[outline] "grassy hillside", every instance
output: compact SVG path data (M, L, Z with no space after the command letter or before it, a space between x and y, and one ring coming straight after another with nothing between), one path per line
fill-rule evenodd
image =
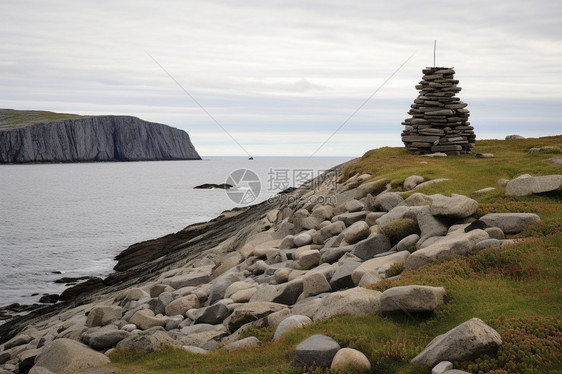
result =
M0 130L13 129L13 128L24 127L33 123L59 120L63 119L87 117L74 114L57 113L46 111L22 110L4 109L0 109Z
M259 347L232 352L216 351L204 356L173 350L149 354L118 351L111 356L114 365L127 373L242 373L282 373L303 372L290 365L296 345L310 335L319 333L331 336L343 346L359 349L367 355L373 365L372 373L429 373L430 369L414 366L408 362L436 336L473 317L479 317L498 331L504 342L496 355L456 364L465 370L474 373L562 373L562 281L559 273L562 266L562 198L560 192L516 198L504 196L504 188L497 184L499 178L512 178L524 173L535 175L561 174L562 166L545 161L561 153L562 136L506 141L488 140L477 142L474 152L495 154L493 159L483 159L470 155L441 158L429 158L411 154L400 148L383 148L371 151L345 170L346 176L365 172L390 179L397 188L406 177L415 174L431 179L450 178L448 182L437 184L420 191L424 193L458 193L467 195L486 187L496 187L496 191L471 196L480 202L479 216L491 212L532 212L541 216L542 222L517 235L525 240L502 249L487 249L475 254L442 260L416 270L403 272L397 280L375 283L371 288L381 290L394 286L412 284L445 286L450 301L429 314L382 317L366 317L344 316L324 322L314 323L290 332L279 342L272 342L273 331L265 329L247 332L265 342ZM559 147L542 152L528 153L529 148L544 146Z

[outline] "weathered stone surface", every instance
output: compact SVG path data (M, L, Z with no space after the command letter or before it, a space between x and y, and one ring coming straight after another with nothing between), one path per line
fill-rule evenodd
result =
M87 369L106 365L110 363L110 359L102 353L97 352L83 344L74 340L62 338L55 340L44 348L42 353L37 356L35 360L35 365L49 370L55 373L75 373L87 370Z
M117 347L120 347L132 350L140 350L150 352L158 352L165 348L179 348L179 344L166 333L162 331L156 331L156 332L149 334L132 335L118 343Z
M108 331L100 330L102 331L95 332L89 335L87 344L92 348L98 350L106 350L115 347L117 343L126 338L130 336L129 332L122 330L112 330Z
M339 344L333 339L324 335L313 335L302 342L295 348L295 361L299 366L309 367L313 365L326 368L330 367L334 356L340 349Z
M378 194L386 189L386 185L391 182L387 179L381 179L372 182L361 184L355 191L355 199L360 199L370 194L374 196L378 195Z
M189 135L184 131L161 124L149 122L130 116L93 116L53 121L45 121L26 126L13 129L0 131L0 163L51 162L121 161L200 159L190 140Z
M450 179L446 178L439 178L437 179L429 180L421 183L417 185L414 189L415 190L419 190L426 187L436 184L448 181ZM444 155L446 154L436 153L432 154L434 155L425 155L427 156L431 156Z
M356 243L368 237L370 233L369 226L363 221L358 221L353 224L342 232L344 239L347 243L352 244Z
M342 348L337 352L332 361L330 369L333 370L351 370L355 372L369 372L371 369L371 365L368 358L361 352L357 350L350 348Z
M138 327L143 330L158 326L165 326L166 320L162 317L153 316L155 315L151 310L146 309L138 311L133 315L129 321L130 323L134 324Z
M130 288L124 292L123 297L126 300L130 301L134 300L138 300L149 297L149 295L147 292L140 288Z
M334 221L343 221L347 228L356 222L357 222L365 219L369 212L363 211L359 211L361 212L344 213L336 216L331 219Z
M302 252L300 256L298 261L301 267L306 268L311 268L319 264L321 256L320 252L317 250L307 250Z
M193 286L197 286L205 283L209 283L211 279L209 273L194 273L187 275L182 275L169 278L163 280L162 283L169 285L175 289L179 289L184 287Z
M446 235L448 231L448 225L439 218L435 217L431 214L430 207L425 206L420 209L416 212L416 217L421 233L420 237L419 242L422 243L429 238L434 237Z
M19 334L14 337L8 341L4 344L4 349L7 350L12 348L15 347L26 344L33 340L34 339L30 336L26 334Z
M449 197L440 194L430 195L432 202L430 209L431 214L435 216L444 216L454 218L464 218L472 215L478 210L478 202L463 195L453 194Z
M425 181L425 178L422 177L417 175L413 175L406 178L403 184L404 190L408 191L412 190L419 184Z
M201 323L205 323L215 325L222 323L230 314L230 312L227 306L221 303L219 303L200 309L200 314L198 318L194 320L195 324Z
M366 261L354 270L352 274L352 278L355 285L367 286L383 279L386 278L386 272L393 264L400 263L404 263L411 254L407 251L403 251L381 257L379 257Z
M86 324L89 327L104 326L112 322L121 318L123 314L123 308L116 306L95 306L90 312L87 319Z
M404 200L398 193L394 192L385 192L387 193L382 193L377 196L374 202L374 207L381 211L388 212L398 205L404 201Z
M469 253L476 244L481 241L489 238L488 234L482 230L478 229L466 233L462 230L458 230L438 240L434 243L424 248L422 248L414 252L406 261L406 269L411 270L416 269L424 265L442 258L446 258L456 254L459 255Z
M432 368L431 373L432 374L443 374L448 371L452 369L453 369L453 364L449 361L442 361L434 367Z
M303 289L303 280L299 278L300 279L295 279L283 284L278 286L276 292L271 301L275 303L283 304L288 305L292 305L297 302L298 297L302 293Z
M150 292L149 293L151 298L158 297L161 293L166 292L171 292L175 291L175 289L168 285L162 284L156 284L150 288Z
M295 236L293 239L294 244L297 248L298 247L304 246L309 244L312 243L312 234L308 232L304 232Z
M356 244L351 252L354 255L358 257L363 260L372 259L375 255L389 251L391 247L390 241L388 237L382 234L375 234L375 235Z
M380 303L381 292L377 291L371 290L360 287L356 287L351 289L332 293L323 298L318 308L314 314L312 319L315 321L320 320L325 320L336 316L345 314L360 315L377 315L381 314Z
M331 237L339 234L346 228L345 224L341 221L337 221L328 225L317 231L313 235L313 242L316 244L323 244L325 240Z
M331 292L332 290L330 284L323 273L314 273L309 275L304 276L302 282L303 286L301 298L305 298L310 296L314 296L324 292Z
M192 294L176 299L170 303L166 306L165 311L166 311L166 315L171 316L180 315L184 315L187 310L194 308L199 308L200 305L198 297L194 294Z
M334 273L330 280L330 284L331 288L335 291L345 288L351 288L355 287L352 277L353 271L362 263L353 261L347 261L339 266Z
M435 287L415 285L393 287L383 292L381 296L381 309L383 313L404 312L427 312L432 311L438 306L443 304L445 300L446 292L443 287Z
M236 308L232 314L228 324L228 328L232 333L243 325L247 323L255 321L279 310L286 308L286 305L269 302L250 302Z
M225 349L229 351L236 350L242 348L254 347L259 345L260 343L259 339L253 336L248 337L231 343L224 346L224 350Z
M413 234L406 237L396 244L396 246L392 248L392 250L397 252L406 251L412 252L415 250L415 246L418 241L419 241L420 237L420 236L416 234Z
M353 200L348 201L344 204L345 210L349 213L358 212L364 209L364 204L361 202L357 200L353 199Z
M481 320L477 318L472 318L444 334L440 335L433 339L423 351L410 361L413 363L432 367L444 360L457 361L461 361L471 359L484 354L489 354L495 352L502 343L501 337L494 329L487 325Z
M531 213L489 213L480 218L480 220L486 223L490 227L498 227L506 234L515 234L521 232L528 226L537 223L541 221L538 215Z
M312 322L312 321L308 316L298 315L292 315L282 320L277 327L274 334L274 340L279 340L281 336L289 330L293 328L297 328Z
M508 196L523 196L533 194L562 190L562 175L532 176L528 175L524 175L508 182L506 186L506 190L505 194Z

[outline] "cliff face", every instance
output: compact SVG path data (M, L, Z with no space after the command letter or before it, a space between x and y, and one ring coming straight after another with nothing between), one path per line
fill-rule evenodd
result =
M4 130L0 130L0 163L57 162L122 161L175 160L185 160L200 159L199 155L192 144L188 134L184 131L161 124L149 122L130 116L95 116L82 118L67 119L49 122L40 122L17 128Z

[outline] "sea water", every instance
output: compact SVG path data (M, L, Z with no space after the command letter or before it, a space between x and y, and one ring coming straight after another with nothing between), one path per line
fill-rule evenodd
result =
M211 220L225 210L263 201L287 187L301 185L307 177L315 177L324 170L349 160L349 158L279 158L265 157L252 160L244 158L211 158L200 161L168 161L144 162L4 165L0 165L0 307L15 303L28 304L35 303L43 294L63 292L65 285L53 282L62 277L105 276L109 274L115 264L114 257L131 244L176 232L193 223ZM251 171L257 175L259 191L254 200L241 202L236 196L221 189L209 190L194 189L198 184L236 182L237 178L228 178L238 169Z

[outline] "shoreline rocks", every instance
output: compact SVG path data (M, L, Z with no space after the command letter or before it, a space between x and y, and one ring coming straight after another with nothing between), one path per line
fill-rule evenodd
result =
M205 353L219 348L236 349L260 344L256 336L241 338L249 328L275 328L275 339L281 339L288 329L346 314L380 316L393 313L429 313L440 307L448 299L445 290L440 286L415 285L392 287L382 293L365 287L395 275L397 268L416 269L438 259L505 244L505 234L520 232L529 224L540 221L539 217L530 213L488 214L475 221L478 204L475 200L459 195L447 196L416 193L405 199L396 192L389 192L388 180L380 179L350 189L345 183L337 190L321 185L313 192L303 188L293 191L286 202L267 202L217 218L209 222L192 225L177 233L131 246L121 254L114 274L98 282L96 287L75 293L74 298L13 321L11 326L0 326L0 333L8 343L0 346L0 354L10 355L4 366L22 363L18 354L39 355L49 343L64 339L80 341L99 351L120 347L156 351L166 347L185 347L191 351ZM303 365L320 358L322 367L348 365L366 371L368 361L361 352L342 351L330 342L334 349L316 351L318 344L300 346L294 360ZM311 202L310 197L326 197L329 193L339 197L330 204ZM413 189L424 179L410 178L407 183ZM84 289L80 284L74 288Z

